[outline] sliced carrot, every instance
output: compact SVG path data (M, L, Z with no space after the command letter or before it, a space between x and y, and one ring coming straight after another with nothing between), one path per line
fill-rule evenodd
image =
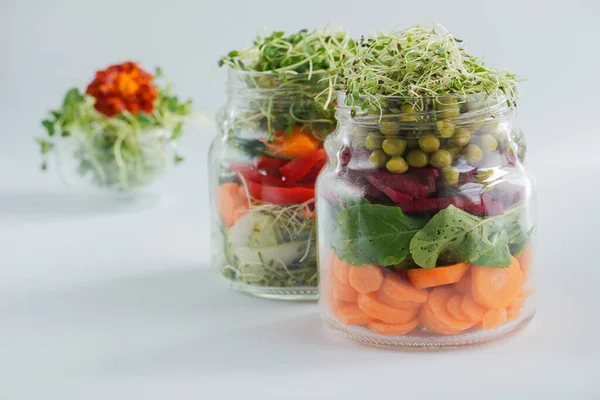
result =
M492 308L505 308L515 300L519 293L522 282L522 273L517 259L512 257L511 265L507 268L502 268L473 266L472 277L472 285L473 299L480 304Z
M348 304L340 307L335 313L335 314L339 321L346 325L362 325L367 324L370 320L369 316L366 314L354 304Z
M231 183L224 183L216 188L216 198L218 211L226 227L231 227L235 222L247 208L247 202L246 198L240 195L238 184L229 182Z
M468 265L464 263L458 263L450 266L440 267L436 267L432 269L423 269L425 268L412 269L408 271L408 276L413 285L417 288L420 289L432 287L454 283L459 281L464 276L468 269Z
M521 312L521 308L517 308L510 306L506 308L507 320L511 320L515 319L519 317Z
M368 293L376 291L379 289L383 281L383 274L379 266L368 264L360 266L350 266L349 268L348 281L352 287L360 293Z
M349 284L349 278L348 280L350 269L350 265L347 263L336 257L336 259L333 265L334 265L334 274L339 281L345 284Z
M461 303L461 310L463 314L473 321L478 322L482 321L485 314L487 310L487 308L475 302L471 296L463 296Z
M506 309L503 308L499 309L490 309L486 312L484 316L481 324L481 328L487 330L492 329L506 322L507 320L507 313Z
M458 282L453 285L454 289L461 294L466 295L471 295L471 290L472 286L471 279L471 273L470 269L465 274Z
M399 308L411 308L417 306L422 303L418 303L410 301L405 301L399 300L384 293L382 293L380 288L380 290L376 292L377 298L384 303L392 307Z
M402 302L410 302L423 303L427 301L428 295L428 291L416 288L404 277L396 273L389 273L384 279L379 292L380 297L388 299L395 300Z
M392 324L402 324L411 320L417 316L419 309L418 305L408 308L395 308L380 301L374 293L366 293L368 294L361 293L358 297L358 307L368 315L373 318Z
M458 320L463 321L468 321L472 320L461 310L462 295L453 295L450 299L446 305L447 310L452 316Z
M422 325L429 330L436 333L441 334L451 335L456 334L462 331L459 329L451 328L445 325L435 317L429 307L423 306L420 311L419 317Z
M448 312L447 305L451 298L454 297L455 293L453 289L448 287L437 287L432 290L425 306L429 308L435 317L446 326L452 329L464 330L473 326L476 322L469 320L460 320L454 317Z
M523 274L523 281L525 281L529 278L531 271L531 265L533 258L533 248L530 244L518 258L520 268Z
M334 277L333 291L333 295L337 298L344 301L351 302L357 302L358 293L352 286L343 283L335 278Z
M291 134L285 134L285 132L275 132L275 135L272 141L263 141L264 145L273 153L282 156L294 158L301 157L310 153L318 149L320 145L319 140L314 136L312 132L305 130L298 126L293 126Z
M403 335L411 332L419 326L420 322L419 318L414 318L407 322L400 324L391 324L374 320L369 321L367 324L367 328L376 333L380 335L388 336Z

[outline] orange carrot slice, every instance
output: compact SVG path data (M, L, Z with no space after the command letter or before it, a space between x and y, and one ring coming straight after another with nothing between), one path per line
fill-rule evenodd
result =
M312 132L305 130L298 126L293 126L291 134L286 134L283 132L275 132L275 135L272 141L263 141L264 145L273 153L283 156L294 158L301 157L319 149L319 142L315 137Z
M334 273L338 280L343 283L345 284L349 284L349 277L350 265L347 263L338 258L337 257L334 263Z
M477 302L489 308L505 308L513 302L518 295L522 282L522 273L517 259L512 257L511 265L507 268L501 268L473 266L472 277L472 285L473 299Z
M463 263L458 263L450 266L438 267L431 269L417 268L419 269L412 269L408 271L408 276L411 282L416 288L421 289L443 285L454 283L459 281L464 276L468 269L468 265Z
M453 295L450 299L446 305L447 311L456 319L462 321L472 321L467 315L463 313L462 308L461 310L462 295Z
M376 291L379 289L383 281L383 274L381 270L378 266L367 264L357 267L353 266L349 267L348 281L352 287L360 293L368 293Z
M450 300L455 294L454 290L448 287L435 287L430 294L427 302L425 306L429 308L433 315L446 326L452 329L463 330L470 328L474 325L474 321L468 320L460 320L454 317L448 312L447 305Z
M507 313L506 309L503 308L499 309L491 309L486 312L484 316L481 324L481 328L487 330L492 329L506 322L507 320Z
M367 328L376 333L380 335L387 336L391 336L402 335L407 334L411 332L419 326L420 322L419 318L414 318L407 322L400 324L391 324L379 321L372 320L367 323Z
M471 270L469 269L465 274L458 282L453 285L454 289L461 294L466 295L471 295L471 290L472 286L471 279Z
M507 320L511 320L515 319L519 317L521 312L521 308L517 308L510 306L506 308Z
M358 293L352 286L343 283L335 278L333 286L333 295L337 298L343 301L350 302L357 302Z
M523 281L526 281L530 275L531 271L531 265L533 258L533 248L530 244L518 258L520 268L523 274Z
M427 301L428 295L428 291L415 288L407 279L396 273L389 273L384 279L378 293L379 293L381 299L390 299L390 301L410 302L423 303Z
M478 322L482 321L487 309L483 306L474 301L471 296L463 296L461 303L461 310L463 314L473 321Z
M419 317L422 325L429 330L435 333L449 335L460 333L462 331L459 329L451 328L445 325L434 316L431 310L426 306L422 306L420 312Z
M346 325L362 325L367 324L370 320L369 316L366 314L354 304L347 304L340 307L335 313L335 314L339 321Z
M380 301L374 293L365 294L361 293L358 297L358 307L369 316L387 323L394 324L402 324L411 320L417 316L419 309L418 305L408 308L395 308Z
M241 196L239 190L239 185L229 182L231 183L224 183L216 188L216 198L218 211L226 227L231 227L235 222L247 208L247 203L246 198Z

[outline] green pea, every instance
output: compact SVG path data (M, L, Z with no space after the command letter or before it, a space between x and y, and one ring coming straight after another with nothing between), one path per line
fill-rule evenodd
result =
M382 150L378 149L373 151L369 157L369 160L371 164L378 168L383 168L386 164L389 158Z
M435 151L439 149L440 145L440 140L434 135L429 133L421 136L418 141L419 145L420 148L425 152L430 153Z
M407 143L407 149L411 149L418 148L419 146L417 138L413 138L415 137L406 139Z
M370 150L380 149L382 146L383 139L382 138L372 134L370 134L365 140L365 147Z
M450 166L442 169L441 173L441 177L444 184L448 186L455 186L458 184L459 176L459 172L457 168L455 167Z
M468 144L468 145L464 147L461 154L464 156L469 164L477 164L483 157L483 153L481 149L477 145L473 144Z
M386 163L386 167L388 171L394 173L401 174L407 171L409 166L403 158L399 156L395 156L397 157L393 157Z
M381 133L387 136L392 136L398 134L399 130L398 124L396 122L392 121L384 121L379 124L379 129Z
M445 138L449 138L453 136L455 131L455 127L453 122L446 120L439 120L441 121L437 121L437 128L439 133L441 137Z
M391 156L397 156L402 155L407 145L407 141L403 139L390 138L383 140L382 147L383 151L387 154Z
M444 168L450 166L452 162L453 158L450 152L446 150L441 149L431 153L429 161L430 165L437 168Z
M400 120L403 121L408 122L412 122L417 121L417 118L416 111L412 105L408 104L402 104L401 107L403 114L400 115Z
M447 118L455 117L460 115L460 106L457 102L456 98L452 96L445 96L438 99L437 109L440 115Z
M462 147L468 144L471 138L471 136L470 131L466 128L460 128L456 129L453 136L450 140L449 144L454 147Z
M490 134L484 134L479 136L477 142L479 146L483 152L489 152L494 151L496 150L498 146L498 142L495 137Z
M429 155L426 153L419 149L414 149L409 151L406 157L406 160L409 166L419 168L427 166L429 161Z

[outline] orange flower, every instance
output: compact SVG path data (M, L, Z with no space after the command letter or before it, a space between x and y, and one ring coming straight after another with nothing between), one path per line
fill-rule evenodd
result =
M98 71L95 78L87 88L86 93L96 99L95 108L100 112L109 117L113 117L123 111L127 110L133 114L137 114L141 111L150 114L153 109L153 103L158 95L157 87L153 84L153 76L139 67L138 65L132 62L126 62L118 65L113 65L102 71Z

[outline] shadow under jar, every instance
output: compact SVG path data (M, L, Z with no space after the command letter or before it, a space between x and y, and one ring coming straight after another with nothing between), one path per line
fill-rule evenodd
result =
M325 143L330 162L320 175L317 185L317 204L320 278L320 313L330 326L360 343L384 347L435 349L473 345L501 338L524 327L533 317L531 266L532 250L531 241L535 228L535 195L533 180L522 163L525 153L525 142L516 125L514 108L505 100L483 94L429 98L381 98L382 112L353 110L345 105L337 108L338 128ZM342 95L338 95L339 104L344 104Z
M325 164L326 154L323 148L323 138L335 128L334 107L323 110L325 100L315 100L315 96L326 88L323 73L303 74L288 74L229 70L228 80L228 102L218 115L219 134L212 143L209 156L212 214L213 263L232 288L260 297L295 300L315 300L318 295L317 253L316 242L314 187L318 173Z

